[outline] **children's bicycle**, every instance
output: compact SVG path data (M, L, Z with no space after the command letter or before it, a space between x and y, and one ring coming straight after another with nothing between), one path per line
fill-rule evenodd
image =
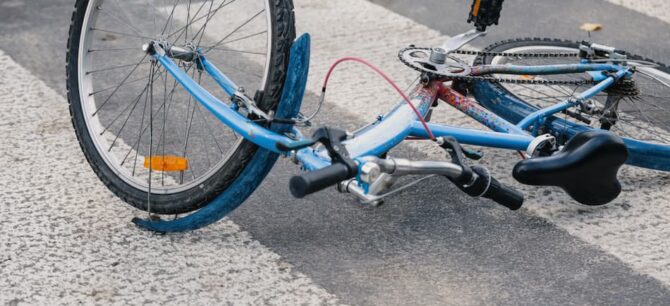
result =
M298 199L333 185L368 205L377 205L384 199L431 176L443 176L472 197L486 197L512 210L520 208L524 198L522 193L497 181L485 167L468 165L483 156L469 145L515 150L523 157L511 172L518 183L560 187L579 203L598 206L614 200L622 190L616 174L623 164L664 171L670 170L670 128L668 119L670 104L670 67L606 45L550 39L518 39L499 42L479 51L462 50L467 43L486 34L486 28L498 23L503 0L474 0L469 17L476 29L456 36L439 47L409 46L399 51L397 58L420 75L415 86L407 95L376 67L359 58L343 58L333 64L323 86L317 110L308 114L301 112L309 65L310 38L306 33L296 40L292 0L206 0L196 1L158 0L124 1L102 0L77 0L70 30L67 58L68 95L73 124L86 158L100 179L120 198L155 218L132 220L141 227L162 233L197 229L217 221L244 202L264 179L280 155L289 158L307 172L289 179L290 192ZM395 108L354 132L332 127L315 128L309 137L300 132L310 125L323 104L330 75L338 64L352 60L372 69L388 81L403 99ZM407 139L428 139L445 151L447 159L423 161L389 157L388 152ZM430 123L431 112L441 100L490 128L491 132ZM408 175L421 176L410 184L394 188L397 178ZM156 215L175 215L174 220L162 220ZM467 55L476 57L471 63L461 59Z

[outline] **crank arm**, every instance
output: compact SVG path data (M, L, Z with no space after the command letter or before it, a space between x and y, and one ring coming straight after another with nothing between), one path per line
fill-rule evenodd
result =
M448 53L452 52L459 49L466 44L473 40L486 35L488 33L485 31L481 31L474 29L469 31L452 37L444 44L442 48Z

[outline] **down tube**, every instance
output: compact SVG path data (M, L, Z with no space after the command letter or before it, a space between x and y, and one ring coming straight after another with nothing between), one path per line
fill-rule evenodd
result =
M247 118L239 114L202 87L185 73L168 56L156 54L153 55L160 63L180 84L187 91L201 104L218 119L231 128L247 140L252 142L264 148L279 153L283 153L277 149L277 144L285 144L287 146L295 141L289 138L274 132L259 125Z

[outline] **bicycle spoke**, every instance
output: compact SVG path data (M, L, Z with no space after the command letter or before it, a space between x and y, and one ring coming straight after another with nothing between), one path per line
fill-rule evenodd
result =
M149 123L150 126L149 131L149 152L148 156L149 160L148 162L149 166L148 184L147 201L147 212L151 218L151 205L152 183L152 174L153 170L152 166L153 160L153 85L154 77L153 79L154 70L152 65L150 76L150 90L149 88L150 103L149 110L150 108L149 116L150 114Z
M198 18L196 18L186 25L181 27L175 31L167 35L168 39L169 38L179 33L183 33L183 31L185 27L195 22L202 20L202 19L207 17L209 19L205 22L207 23L219 10L236 1L237 0L233 0L227 3L224 0L219 7L211 12L211 15L205 15ZM179 39L182 36L179 36L175 41Z
M131 30L138 36L146 36L145 34L141 33L141 31L130 24L127 21L123 20L119 17L114 14L113 14L102 8L98 9L105 14L119 21L123 24L125 25Z
M164 26L161 32L161 35L165 34L165 30L166 31L168 26L174 15L174 12L180 0L175 0L174 4Z
M208 168L211 168L211 161L209 155L209 151L206 146L206 148L204 148L206 159L208 164ZM213 136L207 126L205 126L205 120L204 115L199 122L201 122L201 125L206 127L204 128ZM195 103L194 106L194 110L200 110L199 105L199 103ZM201 74L199 74L198 79L198 84L201 84ZM217 143L215 137L214 139L217 144L218 147L218 141Z
M247 54L260 55L265 56L266 54L262 52L258 52L243 50L230 49L216 48L212 48L209 50L215 50L225 52L231 52Z
M138 64L132 63L131 64L127 64L109 67L99 69L86 72L87 75L90 74L101 72L109 71L124 68L129 67L133 67L137 65ZM143 65L151 63L150 61L146 61L148 62L143 62L139 64L142 65Z
M192 126L193 118L195 111L195 104L193 108L193 109L194 110L190 111L190 115L188 111L187 114L189 116L187 119L186 136L184 142L184 146L182 156L183 158L187 158L187 151L191 128ZM191 102L193 99L189 95L189 103L187 109L187 111L190 109ZM183 184L183 170L180 177L180 183ZM192 78L195 74L195 70L192 74ZM197 103L198 102L194 102L194 104Z
M131 147L128 151L128 153L126 157L132 152L134 147L134 149L135 153L132 170L132 176L135 176L136 167L139 151L139 146L143 132L143 131L139 133L138 132L138 137L135 146ZM143 126L146 112L148 97L148 95L145 95L144 104L141 120L140 125L140 127ZM126 159L125 157L120 164L123 165Z
M647 100L643 100L645 104L656 107L655 108L655 110L666 112L666 113L670 114L670 110L664 108L660 106L654 102ZM632 103L634 103L633 101Z
M225 153L224 152L216 138L213 134L212 129L209 123L206 119L205 116L201 110L201 108L199 104L197 109L198 113L199 113L202 120L206 125L206 129L211 137L215 143L221 154Z
M261 79L262 79L262 75L261 75L247 71L247 70L236 67L234 65L227 63L229 62L224 62L222 65L216 64L217 63L210 59L208 60L217 66L229 68L238 72L251 76Z
M150 84L149 81L140 94L136 97L135 102L128 105L125 109L120 112L118 116L113 119L103 130L103 131L100 135L104 134L108 129L125 111L129 106L133 105L131 112L127 116L113 141L108 150L110 153L114 145L122 133L136 107L139 103L140 99L149 88ZM163 70L159 76L164 72Z
M527 89L543 96L549 99L557 99L557 97L556 96L552 96L546 93L536 89L528 85L524 84L514 84ZM563 97L566 98L567 98L567 96ZM537 97L534 98L538 99Z
M136 70L141 64L147 56L147 54L145 54L140 61L135 66L131 71L131 72L127 74L121 82L107 98L94 112L91 116L95 116L98 112L111 98L118 90Z
M269 2L254 0L239 1L235 0L141 0L131 3L121 0L106 0L104 9L94 9L84 25L82 56L83 67L78 76L86 84L81 101L86 117L95 118L91 135L100 154L119 178L147 193L143 208L153 214L157 194L171 194L194 188L210 177L221 173L220 167L237 167L226 162L239 147L242 138L208 112L180 83L149 55L142 51L141 45L155 40L179 47L193 46L202 50L214 47L210 59L217 60L236 82L250 91L263 90L267 84L260 84L268 70L260 56L268 56L268 34L273 30L263 17ZM194 69L194 63L172 58L177 67L208 91L218 95L222 90L213 79L203 77L202 72ZM213 32L213 25L225 29Z
M123 32L109 30L97 28L92 28L89 30L94 31L103 32L113 34L130 37L140 38L142 39L151 40L152 38L147 36L132 34L127 33Z
M190 16L191 10L191 0L189 0L187 4L187 12L186 21L188 25L189 23ZM191 26L186 26L185 31L184 39L184 43L185 45L188 41L188 31L190 27ZM204 4L206 2L203 2L203 6Z
M149 127L148 125L144 126L143 125L143 119L142 122L140 126L141 127L141 131L138 137L138 140L134 146L138 146L139 144L139 139ZM163 102L160 106L157 111L161 111L164 107L169 107L169 103L167 106L166 103L168 101L163 101ZM132 151L132 150L133 149L129 150L125 157L123 161L125 161L129 155ZM177 88L175 82L175 85L172 90L173 94L176 88ZM190 69L194 65L192 64L186 69ZM170 99L169 101L171 102L174 100ZM141 118L144 118L144 114L143 112L143 117ZM123 162L120 164L123 165Z
M649 69L648 73L638 73L633 76L635 83L640 91L639 95L632 97L628 96L622 98L616 103L607 103L606 99L611 98L611 92L601 92L589 100L596 103L596 112L591 113L583 112L579 106L575 108L578 114L590 120L592 128L605 127L606 120L612 120L614 124L609 127L610 130L629 138L670 144L670 125L665 122L664 118L670 114L670 99L668 95L670 91L670 85L650 75L655 75L655 71ZM535 86L524 84L502 84L516 96L530 104L539 108L544 108L561 102L570 97L574 97L590 87L582 85L577 86L548 84L539 84ZM532 66L541 65L562 64L561 59L541 58L507 57L503 64ZM565 80L588 79L588 74L579 74L551 75L542 76L548 80ZM574 118L565 112L560 117L565 119L562 125L563 134L567 131L571 124L569 122L576 124L584 124L581 119ZM608 114L613 114L617 117L610 118ZM543 48L542 52L553 52ZM528 52L527 48L522 52Z
M127 81L121 87L136 83L142 81L146 80L149 78L148 74L147 76ZM89 93L88 96L93 96L99 93L100 93L114 89L116 89L118 85L114 85L114 86L109 87L99 90Z
M647 121L647 123L649 126L648 130L647 128L646 130L653 133L658 136L662 139L667 142L668 140L664 137L659 134L656 130L658 127L658 123L654 120L648 117L646 113L642 111L636 103L629 98L629 99L633 105L637 108L641 116L645 118L642 118Z
M267 33L267 30L263 31L255 33L238 38L231 40L222 42L221 44L223 45L247 39L260 35Z
M120 129L117 133L116 137L107 151L111 151L116 141L121 134L131 116L142 97L148 88L149 85L147 84L139 95L135 98L133 103L128 104L108 125L106 125L100 135L103 135L121 116L128 108L132 106L132 108L130 112L124 121Z
M159 148L161 143L162 143L162 153L161 155L165 158L166 155L165 148L167 142L168 141L164 138L167 137L166 125L167 117L167 111L168 107L164 107L163 110L163 122L161 132L159 139ZM164 87L163 94L163 101L166 102L167 100L167 78L162 78L164 79L163 86ZM161 171L161 185L164 186L165 184L165 171Z
M140 49L141 48L135 47L120 47L118 48L99 49L92 49L86 50L90 53L91 52L102 52L121 51L133 50L136 51Z
M220 40L212 46L202 52L205 54L210 50L217 47L218 46L224 41L231 36L244 27L266 10L264 8L257 13L235 28L233 31L226 35Z
M200 34L200 36L196 45L200 45L205 34L206 28L208 23L211 18L208 18L208 19L200 28L196 33L194 36L194 41ZM211 13L214 1L212 0L210 3L210 4L207 15L209 16Z

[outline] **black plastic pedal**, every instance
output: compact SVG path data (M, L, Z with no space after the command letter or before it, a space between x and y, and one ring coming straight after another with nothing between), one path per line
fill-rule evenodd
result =
M468 24L469 23L473 22L478 31L485 31L488 26L494 25L498 25L501 9L502 11L502 5L504 0L474 0L471 9L468 20Z

